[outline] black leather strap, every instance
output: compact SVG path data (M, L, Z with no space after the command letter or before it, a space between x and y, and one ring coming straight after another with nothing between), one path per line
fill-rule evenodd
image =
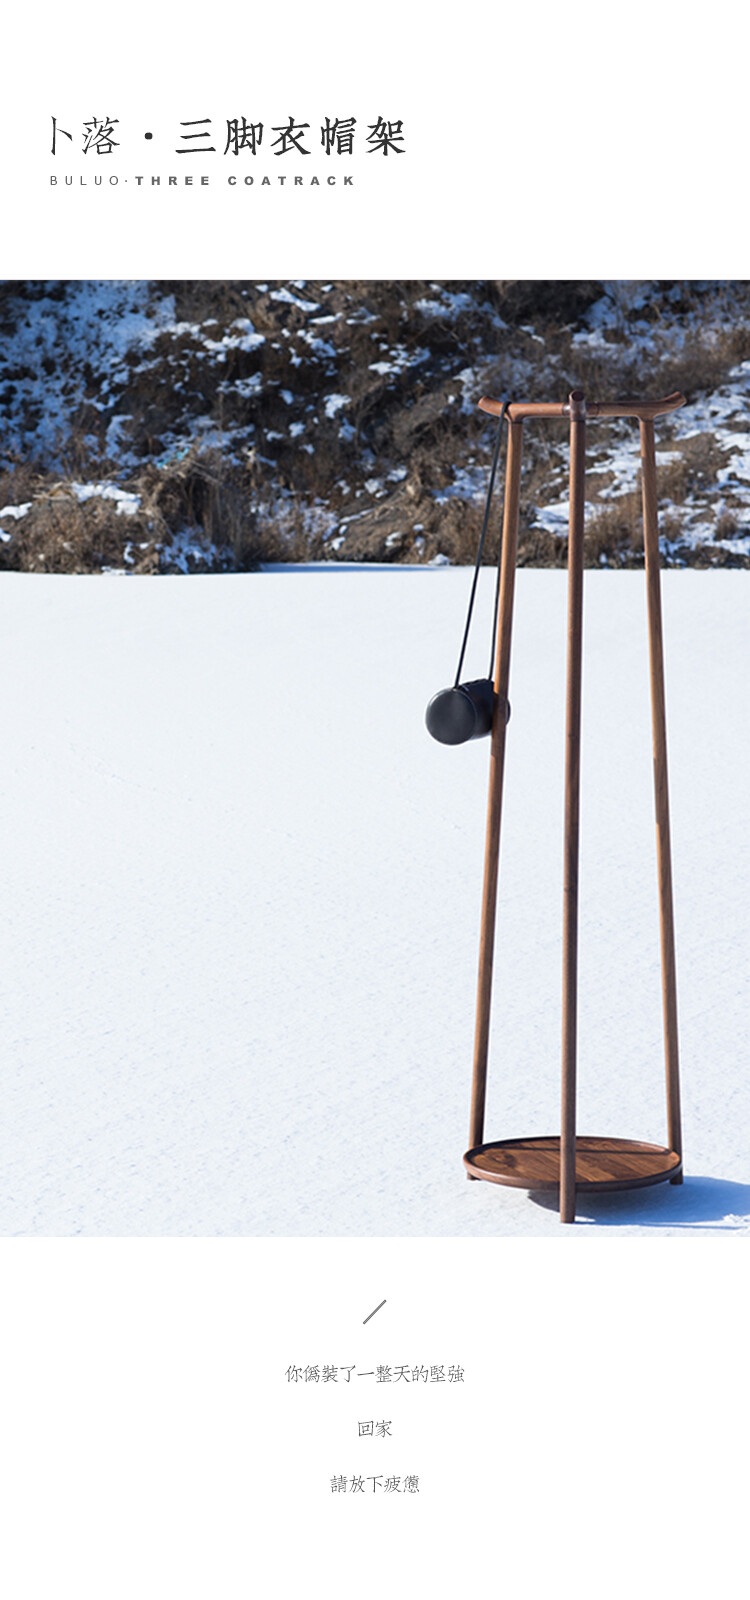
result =
M485 507L482 530L479 541L464 633L459 658L454 687L459 686L472 617L476 590L488 525L505 415L509 401L505 400L498 418L498 426ZM493 615L493 623L489 670L488 677L492 680L494 672L494 659L498 612L500 579L500 563L502 548L502 533L498 550L497 574Z

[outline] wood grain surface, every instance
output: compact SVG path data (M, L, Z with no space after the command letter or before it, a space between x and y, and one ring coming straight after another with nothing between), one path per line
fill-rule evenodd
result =
M617 1190L644 1186L673 1179L681 1168L679 1153L655 1145L625 1139L587 1136L578 1136L576 1141L575 1184L577 1190ZM464 1163L473 1176L501 1184L533 1190L558 1188L560 1181L560 1138L552 1136L503 1141L482 1145L465 1153Z

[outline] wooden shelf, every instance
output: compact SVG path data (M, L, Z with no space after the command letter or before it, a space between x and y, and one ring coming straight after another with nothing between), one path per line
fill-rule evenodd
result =
M576 1143L575 1187L583 1191L615 1191L645 1186L669 1180L681 1181L681 1158L677 1153L667 1148L632 1140L578 1136ZM472 1177L532 1191L558 1188L560 1181L560 1138L548 1137L507 1140L477 1146L464 1155L464 1163Z

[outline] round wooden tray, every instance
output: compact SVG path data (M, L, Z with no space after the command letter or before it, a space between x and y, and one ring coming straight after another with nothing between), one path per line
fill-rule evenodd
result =
M576 1139L576 1188L585 1191L613 1191L645 1186L668 1180L679 1180L682 1169L680 1155L667 1148L632 1140L586 1136ZM482 1145L468 1151L462 1159L472 1177L533 1191L558 1188L560 1180L560 1138L548 1137L507 1140Z

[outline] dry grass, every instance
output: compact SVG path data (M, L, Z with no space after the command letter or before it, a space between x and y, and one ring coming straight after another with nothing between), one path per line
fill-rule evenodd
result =
M14 525L12 542L0 545L0 565L6 570L39 571L54 573L92 573L124 565L124 549L131 544L138 550L131 570L153 570L154 541L143 518L118 516L112 502L95 498L80 504L64 484L36 494L30 513Z
M679 450L673 451L673 459L659 467L658 479L660 496L679 505L694 494L705 494L712 491L719 469L726 465L730 453L720 447L712 433L703 433L681 441Z
M587 522L584 540L584 557L586 565L601 565L603 556L609 566L630 566L643 564L643 528L640 492L619 496L616 500L601 503Z

